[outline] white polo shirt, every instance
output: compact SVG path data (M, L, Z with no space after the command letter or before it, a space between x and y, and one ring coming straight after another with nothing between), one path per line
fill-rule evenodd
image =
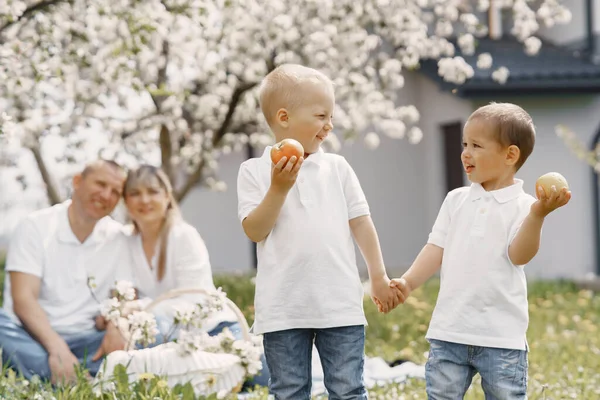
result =
M129 247L132 257L132 268L135 285L139 292L139 296L154 299L167 292L176 289L198 288L207 291L215 291L209 254L205 244L197 230L192 226L183 221L179 221L171 226L167 241L165 272L162 280L158 281L158 264L160 243L159 242L150 266L144 252L141 235L135 233L129 237ZM177 306L183 301L188 301L194 304L202 299L204 295L188 294L172 300L161 302L154 311L168 317L174 317ZM226 308L211 315L203 324L202 328L207 331L212 331L220 322L237 322L237 317L231 309Z
M448 194L442 205L429 238L428 242L444 249L441 271L441 287L426 338L477 346L525 350L528 318L527 284L523 266L514 266L508 256L508 248L536 199L523 191L523 181L515 179L515 184L502 189L488 192L481 185L474 183L469 187L458 188Z
M298 328L325 328L366 324L363 308L363 290L357 268L354 243L348 220L369 214L369 207L354 171L344 157L319 150L304 161L295 184L289 192L274 227L268 236L257 245L258 267L255 296L255 323L253 329L256 334ZM242 222L262 201L270 186L271 180L270 146L266 148L262 157L248 160L241 164L238 179L238 216Z
M47 315L51 326L58 334L71 334L93 329L95 316L99 314L100 303L107 298L116 281L122 279L133 280L125 254L122 225L108 216L97 222L92 234L81 244L73 233L68 220L67 210L71 200L54 206L34 212L21 221L11 236L6 263L6 272L15 271L31 274L41 279L39 303ZM10 277L7 272L4 291L4 309L16 323L21 324L13 311ZM93 292L88 286L88 280L92 276L96 286Z

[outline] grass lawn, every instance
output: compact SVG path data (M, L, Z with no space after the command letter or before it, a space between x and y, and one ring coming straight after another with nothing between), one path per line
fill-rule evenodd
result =
M564 282L538 282L530 285L530 326L528 338L531 349L529 373L529 399L534 400L582 399L587 400L600 398L600 339L598 329L600 325L600 298L587 291L580 291L572 284ZM366 352L370 356L380 356L389 361L399 358L409 359L418 363L425 363L428 346L424 336L437 294L438 282L432 281L415 292L406 304L386 315L378 314L370 300L365 299L365 309L368 320ZM91 386L83 380L78 386L52 391L45 385L35 382L25 383L13 376L0 380L0 398L5 399L58 399L82 399L93 398ZM138 382L134 387L128 386L123 382L117 385L116 392L102 394L103 399L192 399L182 387L175 393L168 390L160 379L155 378L147 382ZM254 313L252 306L254 287L248 277L224 276L215 278L217 286L221 286L244 312L250 324ZM423 381L415 380L406 383L373 389L370 393L371 399L426 399ZM470 400L484 399L477 377L465 398ZM264 394L257 393L256 398L267 398Z

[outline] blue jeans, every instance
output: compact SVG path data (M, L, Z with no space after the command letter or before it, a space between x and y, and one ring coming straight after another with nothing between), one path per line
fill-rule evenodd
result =
M2 363L28 379L35 375L48 381L51 377L51 373L48 362L48 353L41 344L33 338L20 326L14 323L4 310L0 310L0 347L2 351ZM104 332L94 330L75 334L62 336L71 351L79 361L82 366L89 371L91 375L95 376L103 360L102 358L95 362L90 361L98 349L104 337Z
M427 395L429 400L462 400L475 374L479 373L482 379L482 386L486 400L526 400L528 362L526 350L519 350L472 346L430 339L430 348L429 357L425 367L426 387Z
M363 378L364 360L365 328L361 325L323 329L296 329L265 333L263 339L266 359L271 375L269 390L276 400L303 400L311 398L312 371L311 365L313 342L317 348L323 369L325 387L329 394L329 399L344 400L360 400L368 398Z

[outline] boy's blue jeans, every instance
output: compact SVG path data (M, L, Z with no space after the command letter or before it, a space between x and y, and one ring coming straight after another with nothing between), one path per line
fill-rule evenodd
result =
M51 372L48 363L48 354L44 347L34 339L20 326L14 323L4 311L0 309L0 347L2 351L2 364L8 366L24 376L28 381L34 374L47 381L51 378ZM104 337L104 331L92 330L72 335L62 335L72 353L77 357L81 365L88 369L91 375L95 376L104 358L102 358L95 362L90 361L100 346Z
M462 400L476 373L480 374L486 400L526 400L528 362L526 350L519 350L472 346L430 339L430 350L425 372L427 397L431 400Z
M329 399L342 400L362 400L368 398L363 379L364 359L365 329L363 325L320 329L296 329L265 333L263 339L266 359L271 376L269 384L269 392L277 400L303 400L311 398L312 373L311 368L313 341L318 351L324 372L324 383L329 395Z

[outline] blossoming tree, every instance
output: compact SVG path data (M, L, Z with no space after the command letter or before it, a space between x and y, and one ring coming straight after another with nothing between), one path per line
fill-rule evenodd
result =
M457 55L453 38L464 54L476 53L476 37L487 34L488 13L497 9L513 13L512 34L522 42L527 53L535 56L542 42L535 36L540 26L568 22L571 14L556 0L527 1L521 0L220 0L6 0L0 3L0 116L0 159L7 168L24 148L30 150L43 179L50 204L61 201L69 165L80 165L92 150L132 163L142 160L160 163L172 180L179 200L201 182L221 191L224 187L215 174L220 155L271 142L259 113L256 90L262 78L278 65L289 62L302 63L322 70L336 83L335 135L330 135L329 144L335 150L343 139L361 139L369 148L376 148L381 134L415 143L421 139L418 110L410 104L400 104L398 96L404 84L404 71L417 68L421 59L438 59L439 73L446 81L461 84L474 75L473 68ZM480 54L476 68L494 69L493 77L500 85L508 78L509 70L494 63L489 54ZM46 151L50 140L64 146L52 160Z

